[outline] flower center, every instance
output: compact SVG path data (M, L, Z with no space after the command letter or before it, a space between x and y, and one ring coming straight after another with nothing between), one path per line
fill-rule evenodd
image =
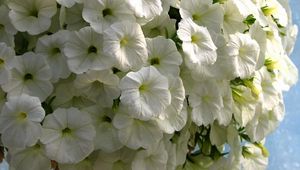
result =
M20 112L18 115L19 120L25 120L27 117L27 113L25 112Z
M153 57L150 61L150 64L153 65L159 65L160 63L160 61L158 57L154 58Z
M110 117L106 116L104 116L103 118L102 116L102 121L110 123L111 121L112 123L112 119Z
M192 35L191 37L191 41L192 43L196 43L199 42L200 38L200 37L196 35Z
M97 53L97 48L96 47L92 45L92 47L91 45L88 49L88 54L93 53Z
M62 134L65 135L71 134L72 130L70 128L66 127L66 128L62 130Z
M0 58L0 65L3 65L5 63L3 59Z
M109 15L111 16L113 14L111 9L109 8L105 8L102 12L103 17L105 17Z
M120 40L120 44L122 48L123 47L127 45L128 43L128 39L125 37L124 37Z
M147 90L148 89L147 85L143 84L139 87L139 91L142 92Z
M38 15L38 10L35 8L30 11L29 12L29 16L36 17L37 19Z
M201 18L201 16L196 14L194 14L193 13L192 18L194 21L199 21Z
M60 48L57 47L52 49L52 53L53 55L61 53L61 52Z
M26 75L25 73L24 80L27 81L28 80L32 80L33 79L33 75L29 73L27 73Z

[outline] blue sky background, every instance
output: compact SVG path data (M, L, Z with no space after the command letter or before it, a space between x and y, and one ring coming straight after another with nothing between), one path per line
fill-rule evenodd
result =
M300 170L300 108L300 83L298 82L297 84L284 94L284 98L286 107L286 114L284 119L277 130L272 134L268 137L266 145L270 152L270 154L268 170ZM292 11L294 23L298 25L300 31L300 0L290 0L290 4ZM291 56L291 58L296 65L299 70L300 68L300 38L299 33L295 48Z

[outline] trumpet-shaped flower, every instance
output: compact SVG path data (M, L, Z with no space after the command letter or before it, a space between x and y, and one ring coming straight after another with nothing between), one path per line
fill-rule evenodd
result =
M18 151L9 152L11 155L11 159L10 164L13 168L17 169L30 170L49 170L51 167L51 163L50 159L45 156L44 152L45 152L42 144L38 143L37 144L31 147L29 147L25 149L17 150Z
M56 0L57 2L57 3L61 4L61 5L66 7L69 8L70 8L77 3L82 3L82 0Z
M143 31L145 35L145 37L153 38L160 35L161 36L163 36L169 38L173 37L176 32L175 26L176 20L170 18L168 14L169 13L163 12L161 15L157 16L150 21L146 24L142 26Z
M166 76L178 76L180 71L179 65L180 66L182 62L182 59L180 54L177 50L175 43L172 41L163 37L160 36L152 39L146 39L148 51L148 61L147 65L151 65L155 67L160 73Z
M28 33L32 35L36 35L48 30L51 24L51 19L55 14L57 10L56 5L56 1L52 0L27 0L23 1L15 0L9 0L8 5L11 10L9 13L9 16L12 22L12 23L17 30L23 32L27 31Z
M84 159L86 157L93 151L94 147L93 141L96 134L94 127L91 123L90 116L86 113L82 112L75 108L72 107L67 109L57 109L51 114L46 117L43 124L43 134L40 140L45 146L45 153L47 157L60 163L66 164L77 163Z
M134 11L136 16L141 18L150 19L150 20L156 16L161 14L162 10L163 12L162 4L161 0L136 0L134 1L130 0L126 0L126 1L130 7Z
M57 82L59 78L67 78L71 73L68 67L66 60L67 59L63 52L63 49L65 45L69 38L69 32L64 30L60 31L59 31L54 34L50 35L46 35L40 38L39 39L37 43L35 51L39 54L42 54L45 58L51 70L52 76L51 81L53 82Z
M7 82L10 76L10 69L12 65L13 60L15 56L15 54L14 50L10 47L9 47L4 43L0 42L0 84L3 84Z
M8 82L2 85L3 90L8 93L8 96L18 96L24 93L30 95L39 97L42 102L52 93L53 87L50 82L51 76L51 71L48 65L45 60L41 55L32 52L28 52L21 56L16 56L15 62L13 63L13 67L11 71L11 76Z
M123 146L119 140L118 135L118 130L113 126L112 122L114 115L114 114L111 108L102 108L98 106L90 106L92 107L84 108L83 110L88 113L89 113L92 119L92 122L95 128L96 132L96 137L94 138L94 142L95 150L100 149L105 152L111 153L122 148Z
M100 105L108 107L112 106L113 102L113 100L119 97L120 95L120 90L118 87L119 83L119 79L117 75L114 75L112 70L108 69L110 70L94 71L89 71L85 73L78 75L77 76L74 82L74 86L83 93L82 94L82 95L96 103Z
M99 33L103 33L110 25L116 22L128 20L132 21L136 21L134 16L133 11L131 11L125 1L115 0L85 0L84 2L84 6L82 14L83 18L89 23L90 23L92 28L97 32Z
M147 170L159 170L166 169L166 167L168 159L168 154L166 150L163 142L159 142L161 143L156 147L152 149L146 150L141 150L137 152L132 162L132 170L142 170L140 169Z
M10 97L9 96L8 100L3 107L0 116L0 129L2 136L2 141L4 145L9 148L23 148L35 145L42 134L42 128L40 122L44 119L45 113L44 109L42 108L40 100L36 97L25 95L20 95L22 96Z
M254 72L256 68L256 64L258 60L260 49L260 48L257 42L250 37L250 35L246 34L238 33L234 33L236 34L231 34L229 37L229 41L227 45L227 53L230 57L232 66L234 70L234 73L233 73L235 77L239 77L243 79L245 78L249 78Z
M70 38L65 47L64 52L67 57L67 62L70 70L76 74L80 74L89 70L104 70L110 68L114 65L113 61L111 57L107 56L103 53L103 39L102 35L97 33L90 27L85 27L77 31L70 35Z
M200 0L202 1L196 0L182 0L180 4L180 13L183 19L192 19L196 24L207 27L208 29L217 33L220 33L223 21L224 11L222 7L219 3L214 3L213 5L213 0Z
M155 67L151 66L149 67L145 67L137 72L130 72L121 80L120 85L121 91L121 95L120 99L122 104L128 108L130 114L135 118L147 120L155 117L159 117L171 102L171 95L169 89L168 79L164 76L159 73Z
M221 110L223 107L223 99L220 91L215 81L209 81L204 83L204 82L197 84L194 85L193 92L189 97L190 105L192 108L192 119L198 126L211 124L218 117L215 115L220 115Z
M172 78L174 79L169 79L170 89L169 87L171 94L171 104L165 109L164 114L159 117L156 121L160 129L166 133L171 134L175 132L175 131L179 131L183 128L187 121L187 110L186 106L184 102L185 96L185 91L183 85L183 84L180 78Z
M110 57L114 58L119 69L126 70L130 69L136 71L140 69L147 61L147 51L145 38L141 28L138 24L133 22L127 21L117 22L111 25L110 29L104 30L104 46L103 48L105 53Z
M127 114L125 113L117 113L114 118L113 120L113 124L118 130L118 136L121 143L129 148L136 150L137 149L141 147L146 149L150 149L156 145L157 145L159 141L163 138L163 132L157 127L155 122L150 120L148 121L144 121L137 119L133 118Z
M192 64L199 66L202 64L206 65L211 64L213 64L217 59L217 51L216 53L217 48L213 42L210 36L210 34L207 28L205 27L199 26L189 19L185 19L187 20L182 20L179 24L179 28L177 32L179 38L183 41L182 46L184 52Z
M94 164L94 169L99 169L99 167L106 170L118 170L122 169L127 170L131 169L131 163L136 151L134 150L132 150L126 147L123 147L123 148L117 151L110 153L105 152L101 151L98 154Z

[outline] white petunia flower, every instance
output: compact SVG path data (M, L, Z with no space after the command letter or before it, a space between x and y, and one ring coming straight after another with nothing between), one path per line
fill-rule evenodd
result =
M46 117L43 124L43 134L41 138L41 142L45 145L46 155L49 158L63 164L78 163L86 157L93 151L94 147L93 141L96 134L95 130L91 122L90 116L86 113L82 112L75 108L72 107L67 109L57 109L51 114Z
M169 82L170 86L169 89L171 93L171 104L165 109L164 114L159 117L156 121L160 129L166 133L171 134L175 132L176 131L180 131L185 125L187 121L187 109L186 102L184 102L185 96L185 92L183 84L180 78L172 78L174 79L169 79L170 83Z
M244 146L245 148L243 156L241 160L241 169L256 169L258 170L267 169L268 161L268 156L264 155L264 153L262 153L262 149L259 147L255 145L251 144L248 144Z
M172 40L159 36L158 37L151 39L146 39L148 51L148 61L147 65L151 65L155 67L160 73L166 76L178 76L180 71L179 65L180 66L182 62L182 59L180 54L177 50L175 43Z
M262 109L265 110L269 110L273 108L277 105L279 104L280 100L281 92L279 87L278 89L278 85L276 81L272 75L273 74L269 72L266 67L262 67L259 71L257 71L254 77L254 84L258 91L259 91L259 95L262 105Z
M226 134L227 136L227 130L225 126L219 125L216 121L213 123L212 123L209 135L210 140L212 145L220 146L226 143L227 138Z
M118 130L118 136L121 143L129 148L136 150L137 149L141 147L147 149L153 147L158 144L158 143L163 137L163 133L156 125L156 123L150 120L148 121L144 121L130 117L130 116L124 113L117 113L113 119L113 124Z
M193 92L189 97L189 102L192 109L192 119L198 126L211 124L215 120L217 115L220 115L221 110L224 106L223 104L223 100L220 89L218 87L216 82L214 81L206 81L204 82L195 84L193 88Z
M259 56L260 49L258 43L254 40L247 34L237 33L229 35L229 41L227 45L227 53L231 59L231 63L234 70L233 74L235 77L239 77L243 79L245 78L249 78L254 72L256 68L256 64Z
M60 25L70 31L77 31L84 27L89 26L89 24L82 18L83 4L79 4L77 3L70 8L61 7L60 12L59 18L60 22Z
M162 5L162 4L161 0L133 0L135 1L130 0L126 0L126 1L131 8L135 13L136 16L142 18L148 19L150 20L156 16L161 14L163 10Z
M70 107L83 108L91 106L97 104L83 95L83 91L82 91L78 89L74 86L74 79L76 79L72 76L66 80L61 82L56 85L55 91L53 95L55 97L52 103L52 107L55 109L61 107L66 108Z
M138 119L147 120L155 117L159 117L171 102L171 95L169 89L168 79L164 76L159 73L155 67L151 66L149 67L145 67L137 72L130 72L122 79L120 83L121 95L120 99L122 104L128 108L130 115Z
M156 147L148 150L141 150L137 152L132 162L132 170L161 170L166 169L167 162L168 158L168 154L166 150L163 142L159 142L161 143Z
M220 34L223 21L224 11L222 7L219 3L214 3L213 5L213 0L181 0L180 7L180 13L182 18L185 19L189 19L193 20L196 24L207 27L209 31L213 31Z
M37 41L35 52L44 56L47 62L48 63L52 73L52 77L51 80L52 82L56 82L61 78L63 79L68 77L71 73L68 67L66 60L67 59L63 52L63 49L65 45L69 38L69 32L64 30L60 31L59 31L54 34L48 36L48 35L42 36L44 37L39 38L38 43Z
M57 2L58 3L62 5L63 6L68 7L66 8L71 8L73 6L77 3L82 3L82 0L56 0Z
M32 35L36 35L41 33L45 31L50 27L51 23L51 19L55 14L57 10L56 5L56 1L52 0L27 0L23 1L15 0L9 0L8 5L11 10L9 13L9 16L12 22L12 23L17 30L23 32L27 31L28 33Z
M241 85L237 86L231 86L232 92L232 96L234 101L233 106L233 114L235 118L235 119L242 127L246 126L248 122L252 120L255 114L255 112L257 101L252 95L251 89Z
M10 69L12 65L13 59L14 61L15 54L14 50L10 47L9 47L4 43L0 42L0 84L3 84L7 82L10 76Z
M277 23L284 27L286 27L288 23L288 16L286 11L280 3L276 0L266 0L264 1L259 1L259 4L258 4L262 11L264 15L270 19L271 20L276 20Z
M140 69L147 61L147 51L145 38L142 31L141 26L136 23L126 21L122 22L118 22L111 25L111 28L104 31L104 46L103 48L105 53L110 57L114 58L118 67L122 70L126 70L130 69L135 71Z
M95 31L99 33L103 33L104 31L105 30L109 28L111 24L118 22L127 20L134 21L135 21L135 17L134 16L133 11L131 11L125 1L115 0L84 0L84 6L82 14L82 16L91 26Z
M118 88L119 84L119 79L117 75L113 74L113 72L110 68L109 70L95 71L89 71L85 73L77 75L77 76L74 82L74 86L80 91L82 92L82 95L96 103L100 104L99 105L108 107L112 106L113 102L113 100L119 97L120 95L120 89Z
M123 148L117 151L110 153L105 152L101 151L98 154L94 164L94 169L99 169L99 167L104 170L130 170L131 168L131 163L136 151L125 147L123 147Z
M51 71L45 60L41 55L32 52L28 52L21 56L16 56L15 61L13 64L13 67L11 71L11 77L8 82L2 85L3 90L8 93L8 96L17 96L23 93L30 95L39 97L42 102L52 93L53 87L50 82L51 76Z
M273 132L283 118L284 116L284 106L282 100L278 105L274 106L274 108L267 110L263 109L261 104L257 107L256 112L254 117L247 125L245 129L247 134L251 140L251 141L255 142L259 142L272 132Z
M105 152L111 153L122 148L123 146L119 140L118 135L118 130L113 126L112 122L114 115L114 114L111 108L102 108L98 106L90 106L92 107L84 108L83 110L88 113L89 113L92 119L92 122L95 128L96 132L96 137L94 138L94 142L95 150L100 149Z
M14 35L18 32L17 31L12 24L10 19L9 18L8 13L9 15L9 10L7 6L5 5L0 5L0 19L1 17L0 24L0 42L4 42L5 43L9 46L15 47L14 39Z
M112 67L114 63L111 57L107 56L103 53L103 40L102 35L95 32L93 30L91 27L85 27L77 31L70 35L70 38L65 47L64 52L68 59L67 60L68 65L71 71L78 74L85 72L89 70L103 70L108 69Z
M176 30L175 26L176 20L174 19L170 19L170 18L168 14L169 13L163 12L161 15L157 16L151 20L151 21L146 24L142 26L143 31L145 35L145 37L153 38L160 35L165 37L167 38L171 38L176 34Z
M249 32L251 36L252 39L256 40L260 48L260 52L258 60L257 59L256 70L260 69L263 65L264 65L266 52L267 38L267 34L261 26L261 25L258 24L258 22L255 22L251 27L249 30Z
M11 155L10 165L16 169L16 170L20 169L25 170L50 170L51 168L51 163L50 159L45 156L43 145L39 143L37 143L37 144L31 147L29 147L25 149L14 151L13 152Z
M224 3L223 8L224 6L224 18L223 27L225 35L232 34L238 32L245 32L243 31L247 30L247 25L242 22L247 16L244 16L242 12L245 12L239 9L239 7L240 7L237 2L238 1L232 0L228 0Z
M74 164L58 164L59 170L93 170L93 161L95 160L91 160L89 157L83 160L78 163Z
M44 119L45 113L44 109L42 108L40 100L36 97L25 95L20 95L22 96L10 97L9 96L8 100L3 107L0 116L0 128L2 141L5 146L9 148L23 148L35 145L42 134L42 128L40 122Z
M187 20L182 20L179 24L179 28L177 32L179 38L183 41L182 46L182 48L184 52L188 58L191 64L191 65L195 65L199 66L202 64L213 64L217 59L217 54L216 52L217 48L213 42L211 38L207 28L205 27L199 26L189 19L185 19Z

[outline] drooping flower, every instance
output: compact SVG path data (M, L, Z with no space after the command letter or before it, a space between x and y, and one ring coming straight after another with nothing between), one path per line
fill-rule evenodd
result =
M40 122L44 119L45 113L44 109L42 108L40 100L36 97L25 95L21 95L19 96L9 97L8 100L3 107L0 116L0 129L2 136L2 141L4 145L9 148L19 148L23 149L27 147L35 145L42 134L42 128Z
M75 108L71 107L72 108L64 109L60 108L55 110L54 112L46 117L43 124L43 134L40 140L45 146L45 153L47 157L60 163L66 164L77 163L84 159L86 157L94 150L94 146L93 139L96 133L94 127L91 123L90 116L86 113L82 112Z
M110 29L104 30L104 47L103 47L105 54L115 59L117 67L122 70L126 70L130 69L136 71L140 69L147 61L147 51L145 38L141 28L139 24L133 22L127 21L117 22L111 25Z
M28 52L20 56L16 56L15 61L11 70L11 76L7 82L2 85L3 90L8 93L8 96L18 96L24 93L30 95L39 97L40 100L43 101L52 93L53 87L50 82L51 76L51 71L48 65L45 60L41 55L32 52Z
M70 38L65 47L64 52L67 57L67 62L70 70L76 74L80 74L89 70L104 70L110 68L114 65L113 61L110 56L106 56L103 52L103 40L102 35L97 33L90 27L85 27L77 31L70 35Z
M27 31L28 33L32 35L36 35L41 33L45 31L50 27L51 23L51 19L55 14L57 10L56 5L56 1L52 0L30 0L22 1L16 0L12 0L8 2L8 5L11 10L9 13L9 16L12 22L12 23L17 30L23 32Z
M150 119L154 117L158 117L171 102L171 95L169 90L168 79L164 76L159 73L155 67L151 66L149 67L145 67L137 72L130 72L122 79L120 83L121 95L120 100L123 105L128 108L130 115L136 118L145 120Z

